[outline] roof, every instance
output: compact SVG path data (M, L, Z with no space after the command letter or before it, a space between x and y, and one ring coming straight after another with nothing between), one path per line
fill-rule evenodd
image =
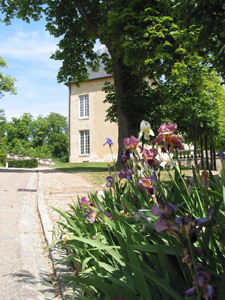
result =
M91 80L99 79L103 78L112 77L112 74L108 74L104 69L104 64L102 63L100 63L100 67L98 71L97 72L93 72L90 68L87 68L88 74L88 79Z
M104 65L101 60L100 63L100 67L98 71L97 72L93 72L90 68L87 68L89 80L99 79L101 78L112 77L112 74L109 74L105 71L104 66ZM104 45L100 45L100 46L96 52L98 56L100 56L105 53L109 55L110 57L110 55L106 46Z
M95 79L99 79L108 78L113 76L112 74L108 74L105 70L104 67L105 67L101 60L100 61L100 66L98 71L97 72L93 72L91 68L87 67L88 79L88 81L95 80ZM102 44L96 52L99 56L104 53L108 53L106 54L110 55L106 46ZM65 84L66 85L70 84L69 83L69 82ZM71 81L70 83L72 83Z

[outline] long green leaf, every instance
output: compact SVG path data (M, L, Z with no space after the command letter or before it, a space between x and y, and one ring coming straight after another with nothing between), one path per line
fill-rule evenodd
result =
M224 184L222 188L223 192L223 202L225 208L225 187Z
M142 272L146 275L145 276L149 278L149 281L155 282L154 283L158 288L160 292L162 290L172 297L173 300L183 300L183 296L181 296L174 290L170 287L166 281L151 273Z
M152 245L148 244L150 245L132 245L132 247L135 251L136 250L143 252L153 253L157 253L159 247L165 254L173 255L177 255L178 253L181 257L183 254L181 249L176 249L176 252L173 247L164 245Z
M97 241L98 240L87 239L89 238L77 237L75 236L71 239L79 241L85 244L88 244L97 249L102 250L106 245ZM112 247L104 249L107 253L111 255L121 266L124 266L125 264L123 260L122 260L123 258L119 253L118 251L115 251L111 248L115 248L113 245Z
M101 291L106 295L110 295L110 297L115 298L118 296L115 291L112 285L101 280L97 277L93 279L91 278L86 278L76 277L64 276L66 277L62 277L66 280L83 284L88 287L91 286L92 286Z
M134 275L137 288L138 291L141 297L141 299L151 300L152 298L152 296L150 292L149 287L147 283L144 275L137 257L136 254L132 248L128 243L127 245L127 250L130 262L133 272Z

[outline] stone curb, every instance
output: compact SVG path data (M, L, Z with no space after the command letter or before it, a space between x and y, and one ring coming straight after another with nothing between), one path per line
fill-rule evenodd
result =
M64 279L65 276L74 276L74 272L70 271L66 261L62 261L66 256L66 251L63 249L59 249L54 247L49 250L49 254L51 259L53 263L53 267L54 271L61 294L63 300L72 300L73 291L71 283ZM42 174L37 168L38 174L38 197L37 206L40 219L47 246L48 246L52 243L52 239L53 225L49 217L44 198L44 190ZM78 296L79 296L77 291L74 299L79 299Z

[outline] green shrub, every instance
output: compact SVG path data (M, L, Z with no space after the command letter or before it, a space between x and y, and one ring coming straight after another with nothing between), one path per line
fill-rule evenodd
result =
M2 152L0 149L0 164L3 164L4 166L6 157L7 156L5 152Z
M9 161L8 163L8 167L19 168L37 168L38 166L38 160L36 159L29 159L25 160L19 160Z

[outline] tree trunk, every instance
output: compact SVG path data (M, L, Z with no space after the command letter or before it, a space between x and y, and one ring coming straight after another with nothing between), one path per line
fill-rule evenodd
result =
M117 161L116 165L119 166L122 164L122 156L124 152L123 139L130 136L130 122L126 112L123 108L122 102L125 94L126 88L125 80L123 70L123 65L120 59L119 59L114 62L113 63L113 70L114 82L115 90L117 97L117 101L118 123L118 154Z
M214 164L214 168L212 169L216 170L217 169L216 162L216 158L215 147L213 143L213 150Z
M210 142L210 169L213 170L214 166L213 151L213 146Z
M205 146L206 160L206 169L209 170L209 163L208 152L208 148L207 137L205 134Z
M197 158L197 146L196 135L194 132L194 162L196 167L198 163Z
M204 155L203 146L203 142L202 135L200 139L201 147L201 168L204 169Z

